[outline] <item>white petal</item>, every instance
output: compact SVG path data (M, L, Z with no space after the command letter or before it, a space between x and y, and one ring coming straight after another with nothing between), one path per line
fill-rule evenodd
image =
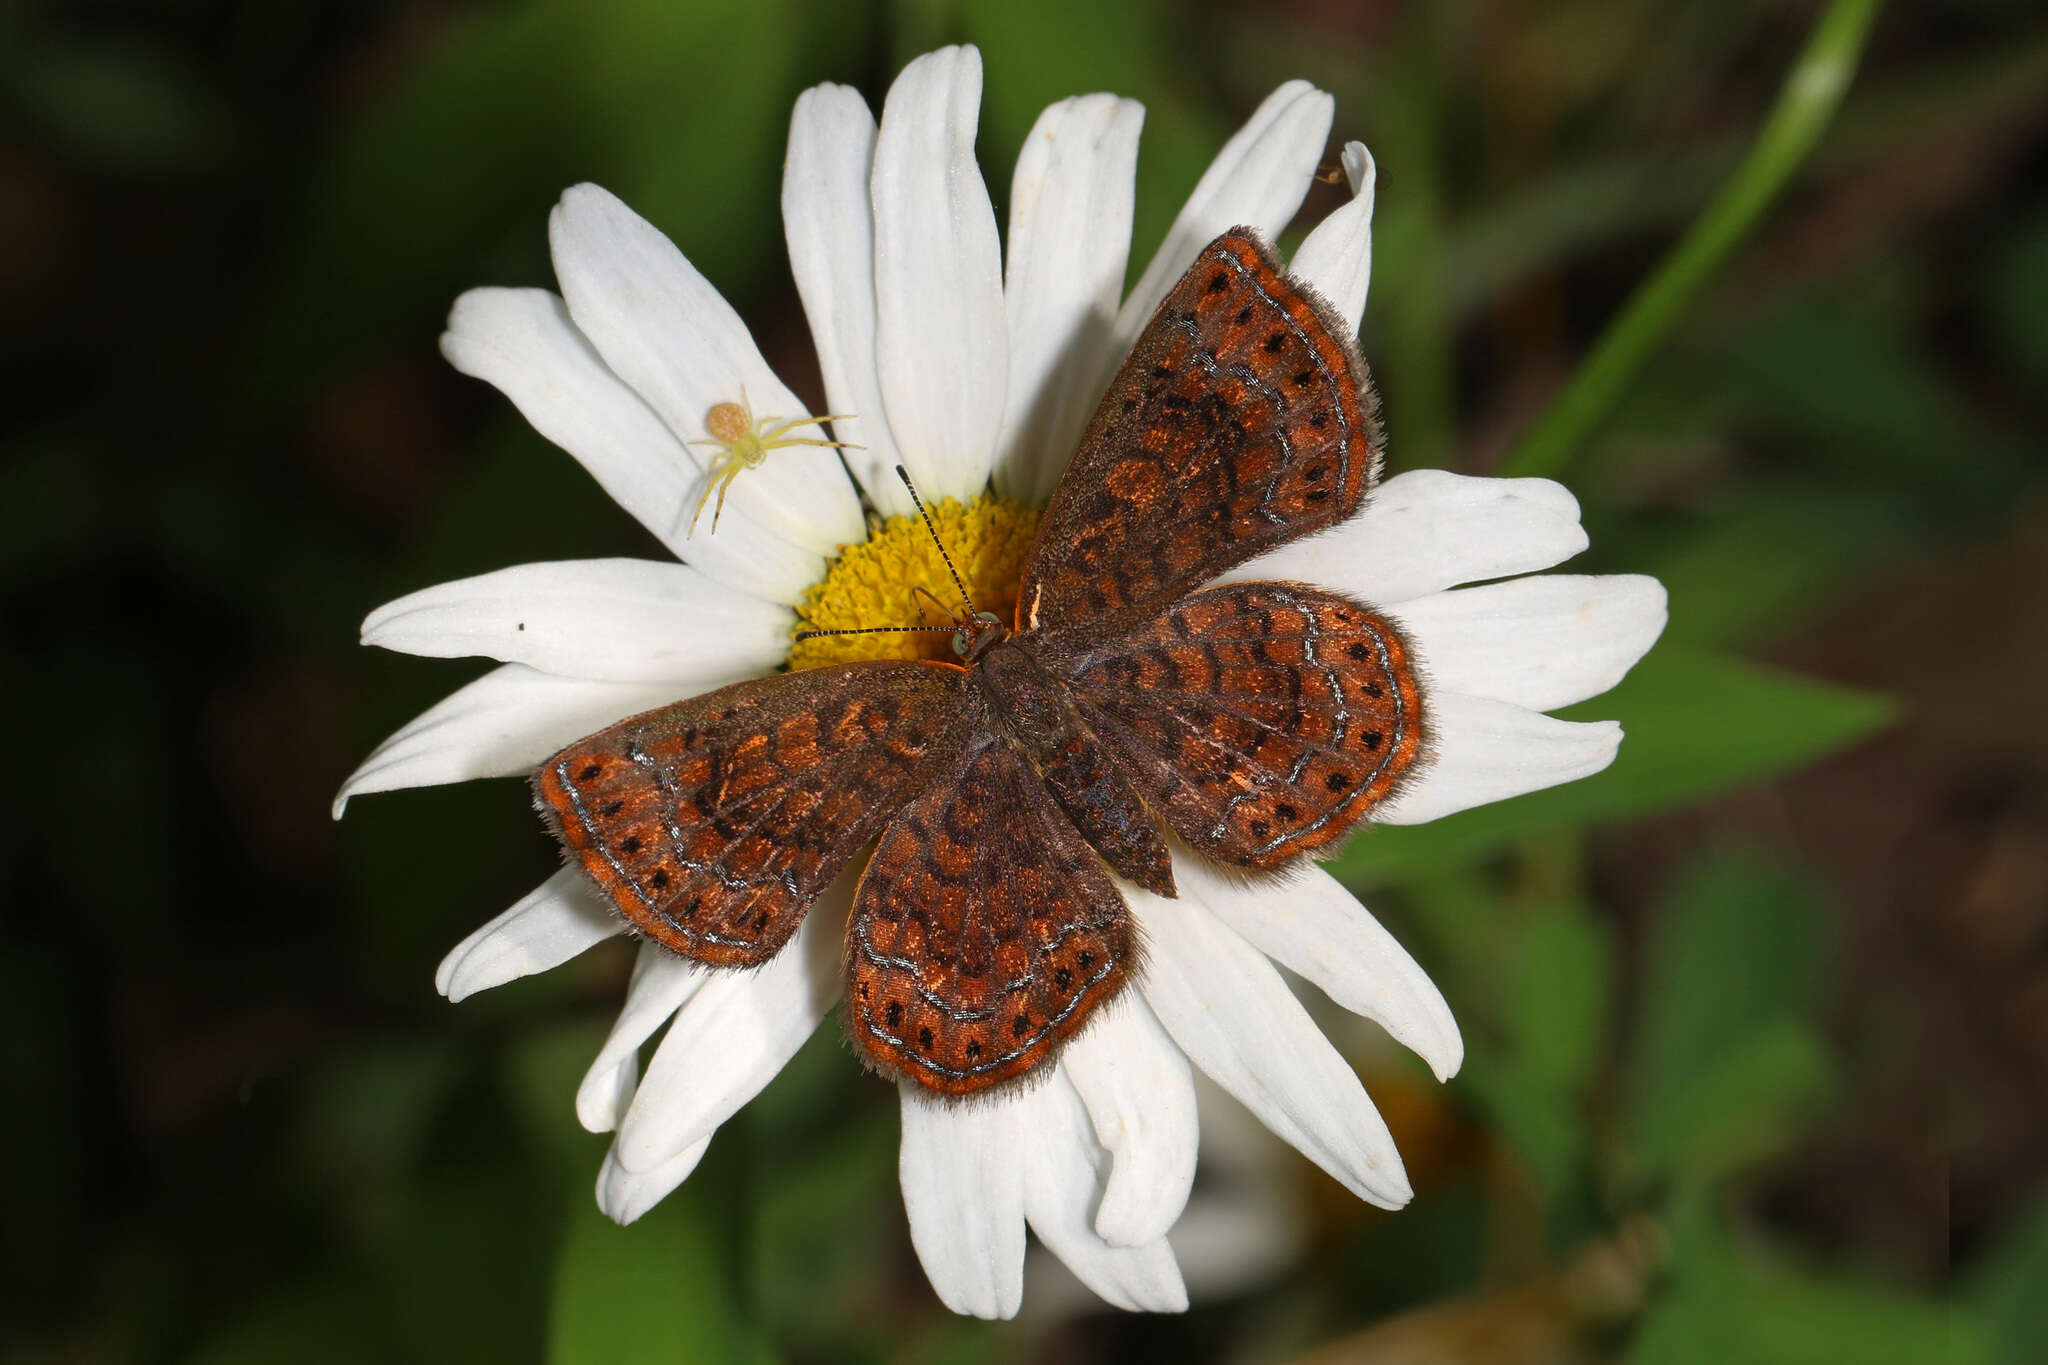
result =
M1098 385L1110 368L1108 350L1129 254L1138 142L1145 110L1136 102L1100 93L1065 100L1044 110L1021 151L1012 185L1004 300L1009 330L1007 406L995 475L996 489L1006 497L1043 504L1067 466L1100 394Z
M1319 987L1337 1003L1380 1024L1391 1036L1423 1057L1441 1081L1456 1073L1464 1057L1461 1035L1447 1003L1421 967L1347 889L1323 869L1311 865L1285 878L1236 881L1197 859L1183 859L1176 862L1176 875L1183 887L1256 948Z
M1147 933L1152 950L1140 985L1160 1021L1195 1065L1250 1109L1264 1124L1366 1201L1391 1209L1406 1204L1412 1193L1390 1133L1349 1065L1321 1033L1269 961L1188 894L1169 902L1126 883L1122 888Z
M1380 486L1363 512L1328 533L1285 545L1225 575L1226 579L1286 579L1317 583L1349 593L1369 603L1386 606L1464 583L1542 570L1580 552L1587 546L1576 500L1561 485L1541 478L1497 479L1466 476L1438 470L1415 470L1393 477Z
M1613 761L1624 733L1616 722L1575 723L1558 720L1515 705L1438 690L1427 693L1425 714L1434 753L1410 786L1372 811L1373 819L1388 824L1419 824L1474 807L1586 777L1605 769Z
M893 469L901 460L887 416L876 364L876 303L874 227L870 180L876 134L875 120L858 91L827 83L799 96L791 121L781 200L791 267L809 321L831 412L849 416L834 424L834 435L852 445L841 454L872 502L886 515L910 515L915 507Z
M333 805L332 815L340 819L348 800L358 794L522 774L568 743L626 717L681 699L693 690L673 684L604 682L555 676L517 664L505 664L450 695L382 742L344 783Z
M763 1088L810 1036L841 994L839 954L854 875L841 876L811 908L793 941L759 969L713 971L681 1008L648 1065L646 1074L620 1126L617 1147L621 1163L631 1171L651 1170L709 1134Z
M983 78L979 53L971 47L951 47L915 59L899 76L888 95L875 149L871 187L876 249L877 363L889 421L904 463L926 499L976 497L987 485L1004 408L1008 353L996 219L973 152Z
M599 1207L608 1216L623 1226L634 1222L680 1185L695 1168L708 1148L711 1137L707 1136L655 1167L643 1172L630 1171L618 1162L616 1142L603 1160L596 1186L596 1196Z
M1353 141L1343 149L1342 162L1354 194L1354 200L1331 213L1308 234L1289 264L1289 275L1318 293L1356 335L1366 304L1371 272L1371 230L1375 195L1376 167L1364 144Z
M937 1100L910 1081L899 1082L902 1135L898 1171L912 1240L920 1262L939 1297L953 1312L991 1319L1014 1317L1021 1303L1025 1237L1022 1148L1015 1126L1020 1107L1028 1098L1013 1090L974 1104L958 1104Z
M1025 1150L1024 1209L1027 1220L1044 1244L1086 1285L1112 1306L1130 1311L1180 1312L1187 1308L1187 1296L1173 1254L1162 1234L1135 1246L1113 1246L1096 1233L1092 1218L1102 1187L1097 1162L1104 1159L1081 1098L1065 1076L1057 1072L1026 1095L1018 1138Z
M1604 693L1615 685L1655 642L1667 621L1667 595L1656 579L1642 576L1539 575L1439 593L1401 603L1388 614L1406 630L1433 688L1511 703L1544 712Z
M809 412L765 363L740 317L668 238L601 187L584 183L566 191L549 220L553 260L571 316L613 372L628 383L684 442L706 442L705 418L717 403L746 402L756 417L789 421ZM865 534L857 496L833 448L799 445L771 450L760 468L749 469L732 484L724 516L745 516L793 543L827 554ZM813 423L790 430L789 437L818 439L823 432ZM699 443L689 449L701 466L717 452ZM713 538L707 519L696 535ZM691 512L703 485L693 484Z
M1285 83L1270 95L1209 166L1118 314L1111 350L1112 366L1126 354L1163 299L1205 245L1232 226L1251 226L1271 241L1292 218L1306 194L1324 150L1334 111L1333 97L1300 80Z
M576 1095L576 1109L582 1125L591 1132L612 1131L627 1111L638 1083L638 1050L709 978L713 971L649 942L642 942L623 1006L607 1039L591 1065Z
M380 607L363 622L361 643L429 657L482 655L560 675L606 681L705 684L772 671L787 656L792 615L788 608L725 588L687 565L628 559L526 564L421 590Z
M493 920L467 937L445 956L436 970L436 989L453 1003L481 991L557 967L624 928L599 889L577 869L565 867Z
M735 512L720 522L717 535L688 536L688 526L701 488L700 457L686 449L648 405L608 368L573 322L562 299L545 290L488 288L468 291L456 301L440 344L444 355L459 371L491 383L508 396L537 431L581 462L610 496L673 551L719 582L769 600L794 604L822 574L821 554L764 531L747 515Z
M1130 993L1104 1010L1065 1051L1060 1064L1086 1107L1097 1140L1113 1162L1092 1227L1103 1240L1116 1246L1136 1246L1164 1236L1184 1210L1194 1176L1199 1136L1192 1070L1137 993Z

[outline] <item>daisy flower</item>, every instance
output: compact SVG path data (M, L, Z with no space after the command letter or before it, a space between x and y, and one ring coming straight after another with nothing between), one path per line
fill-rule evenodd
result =
M930 650L944 635L794 638L798 632L918 620L912 590L947 582L894 466L907 467L980 608L1007 612L1038 517L1116 365L1199 249L1233 224L1276 238L1299 207L1322 159L1334 101L1303 81L1280 86L1220 151L1129 294L1124 293L1142 107L1108 94L1066 99L1040 116L1015 167L1005 240L973 154L982 79L978 52L954 47L916 59L891 87L879 124L853 89L820 85L796 102L782 198L789 254L824 376L831 435L765 363L742 320L665 236L600 187L571 188L550 218L550 244L561 290L482 288L456 301L441 347L452 365L495 386L677 556L524 565L419 591L369 615L363 643L429 656L490 656L501 664L395 733L347 780L338 796L526 772L558 748L629 715L784 667ZM1186 1204L1197 1158L1197 1071L1362 1199L1393 1209L1411 1197L1399 1154L1359 1079L1289 989L1285 967L1416 1052L1443 1079L1458 1070L1463 1046L1449 1007L1420 967L1345 889L1320 868L1248 885L1182 856L1175 901L1123 886L1148 948L1146 966L1036 1083L952 1104L903 1088L900 1176L913 1244L941 1299L959 1313L1009 1317L1021 1303L1026 1227L1102 1299L1127 1309L1180 1310L1187 1293L1166 1236ZM1646 577L1531 576L1585 549L1576 502L1557 483L1420 471L1387 479L1360 515L1331 532L1286 546L1231 575L1321 583L1373 604L1404 628L1425 672L1435 751L1377 820L1411 824L1598 772L1615 757L1621 730L1543 714L1608 690L1656 639L1666 617L1663 589ZM758 971L711 970L643 943L619 1018L575 1098L584 1126L616 1135L596 1183L604 1211L630 1223L689 1175L720 1125L769 1081L834 1008L855 865L811 909L793 942ZM449 1000L553 967L623 930L585 874L567 867L451 951L436 978ZM1354 197L1307 234L1289 270L1355 325L1368 293L1374 168L1355 141L1341 155ZM723 501L715 529L691 525L714 482Z

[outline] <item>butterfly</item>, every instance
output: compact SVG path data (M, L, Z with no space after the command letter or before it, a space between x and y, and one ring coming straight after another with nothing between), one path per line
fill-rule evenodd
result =
M1207 246L1163 301L1106 392L1040 522L1011 621L963 611L953 641L957 661L864 660L763 677L630 718L561 750L535 772L536 804L567 850L639 934L700 963L739 968L765 963L788 943L814 899L874 841L854 896L844 951L847 1034L868 1065L943 1096L966 1096L1035 1072L1140 970L1141 943L1117 876L1166 898L1175 895L1171 842L1230 867L1271 872L1331 845L1398 789L1424 750L1425 718L1410 650L1395 627L1364 603L1301 582L1213 580L1268 550L1338 524L1361 509L1377 478L1382 446L1371 382L1346 326L1306 288L1288 278L1255 232L1237 227Z

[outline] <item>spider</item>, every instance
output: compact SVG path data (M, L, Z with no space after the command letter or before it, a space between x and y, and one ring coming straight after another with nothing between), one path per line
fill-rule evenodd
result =
M721 454L714 456L687 534L691 536L715 484L718 494L711 531L714 535L729 487L744 469L760 467L771 449L801 445L859 448L837 440L787 437L784 433L807 423L849 420L849 415L807 415L779 423L775 417L755 419L743 388L740 402L720 402L711 407L704 420L709 440L689 442L694 446L719 446Z

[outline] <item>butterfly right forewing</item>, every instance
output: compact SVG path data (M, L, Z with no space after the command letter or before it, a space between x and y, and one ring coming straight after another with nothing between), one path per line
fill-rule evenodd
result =
M1282 275L1270 250L1248 229L1234 229L1206 247L1163 303L1102 399L1044 515L1020 589L1017 626L1051 636L1083 634L1106 639L1257 554L1342 521L1361 507L1377 473L1381 443L1370 382L1345 324L1300 286Z

